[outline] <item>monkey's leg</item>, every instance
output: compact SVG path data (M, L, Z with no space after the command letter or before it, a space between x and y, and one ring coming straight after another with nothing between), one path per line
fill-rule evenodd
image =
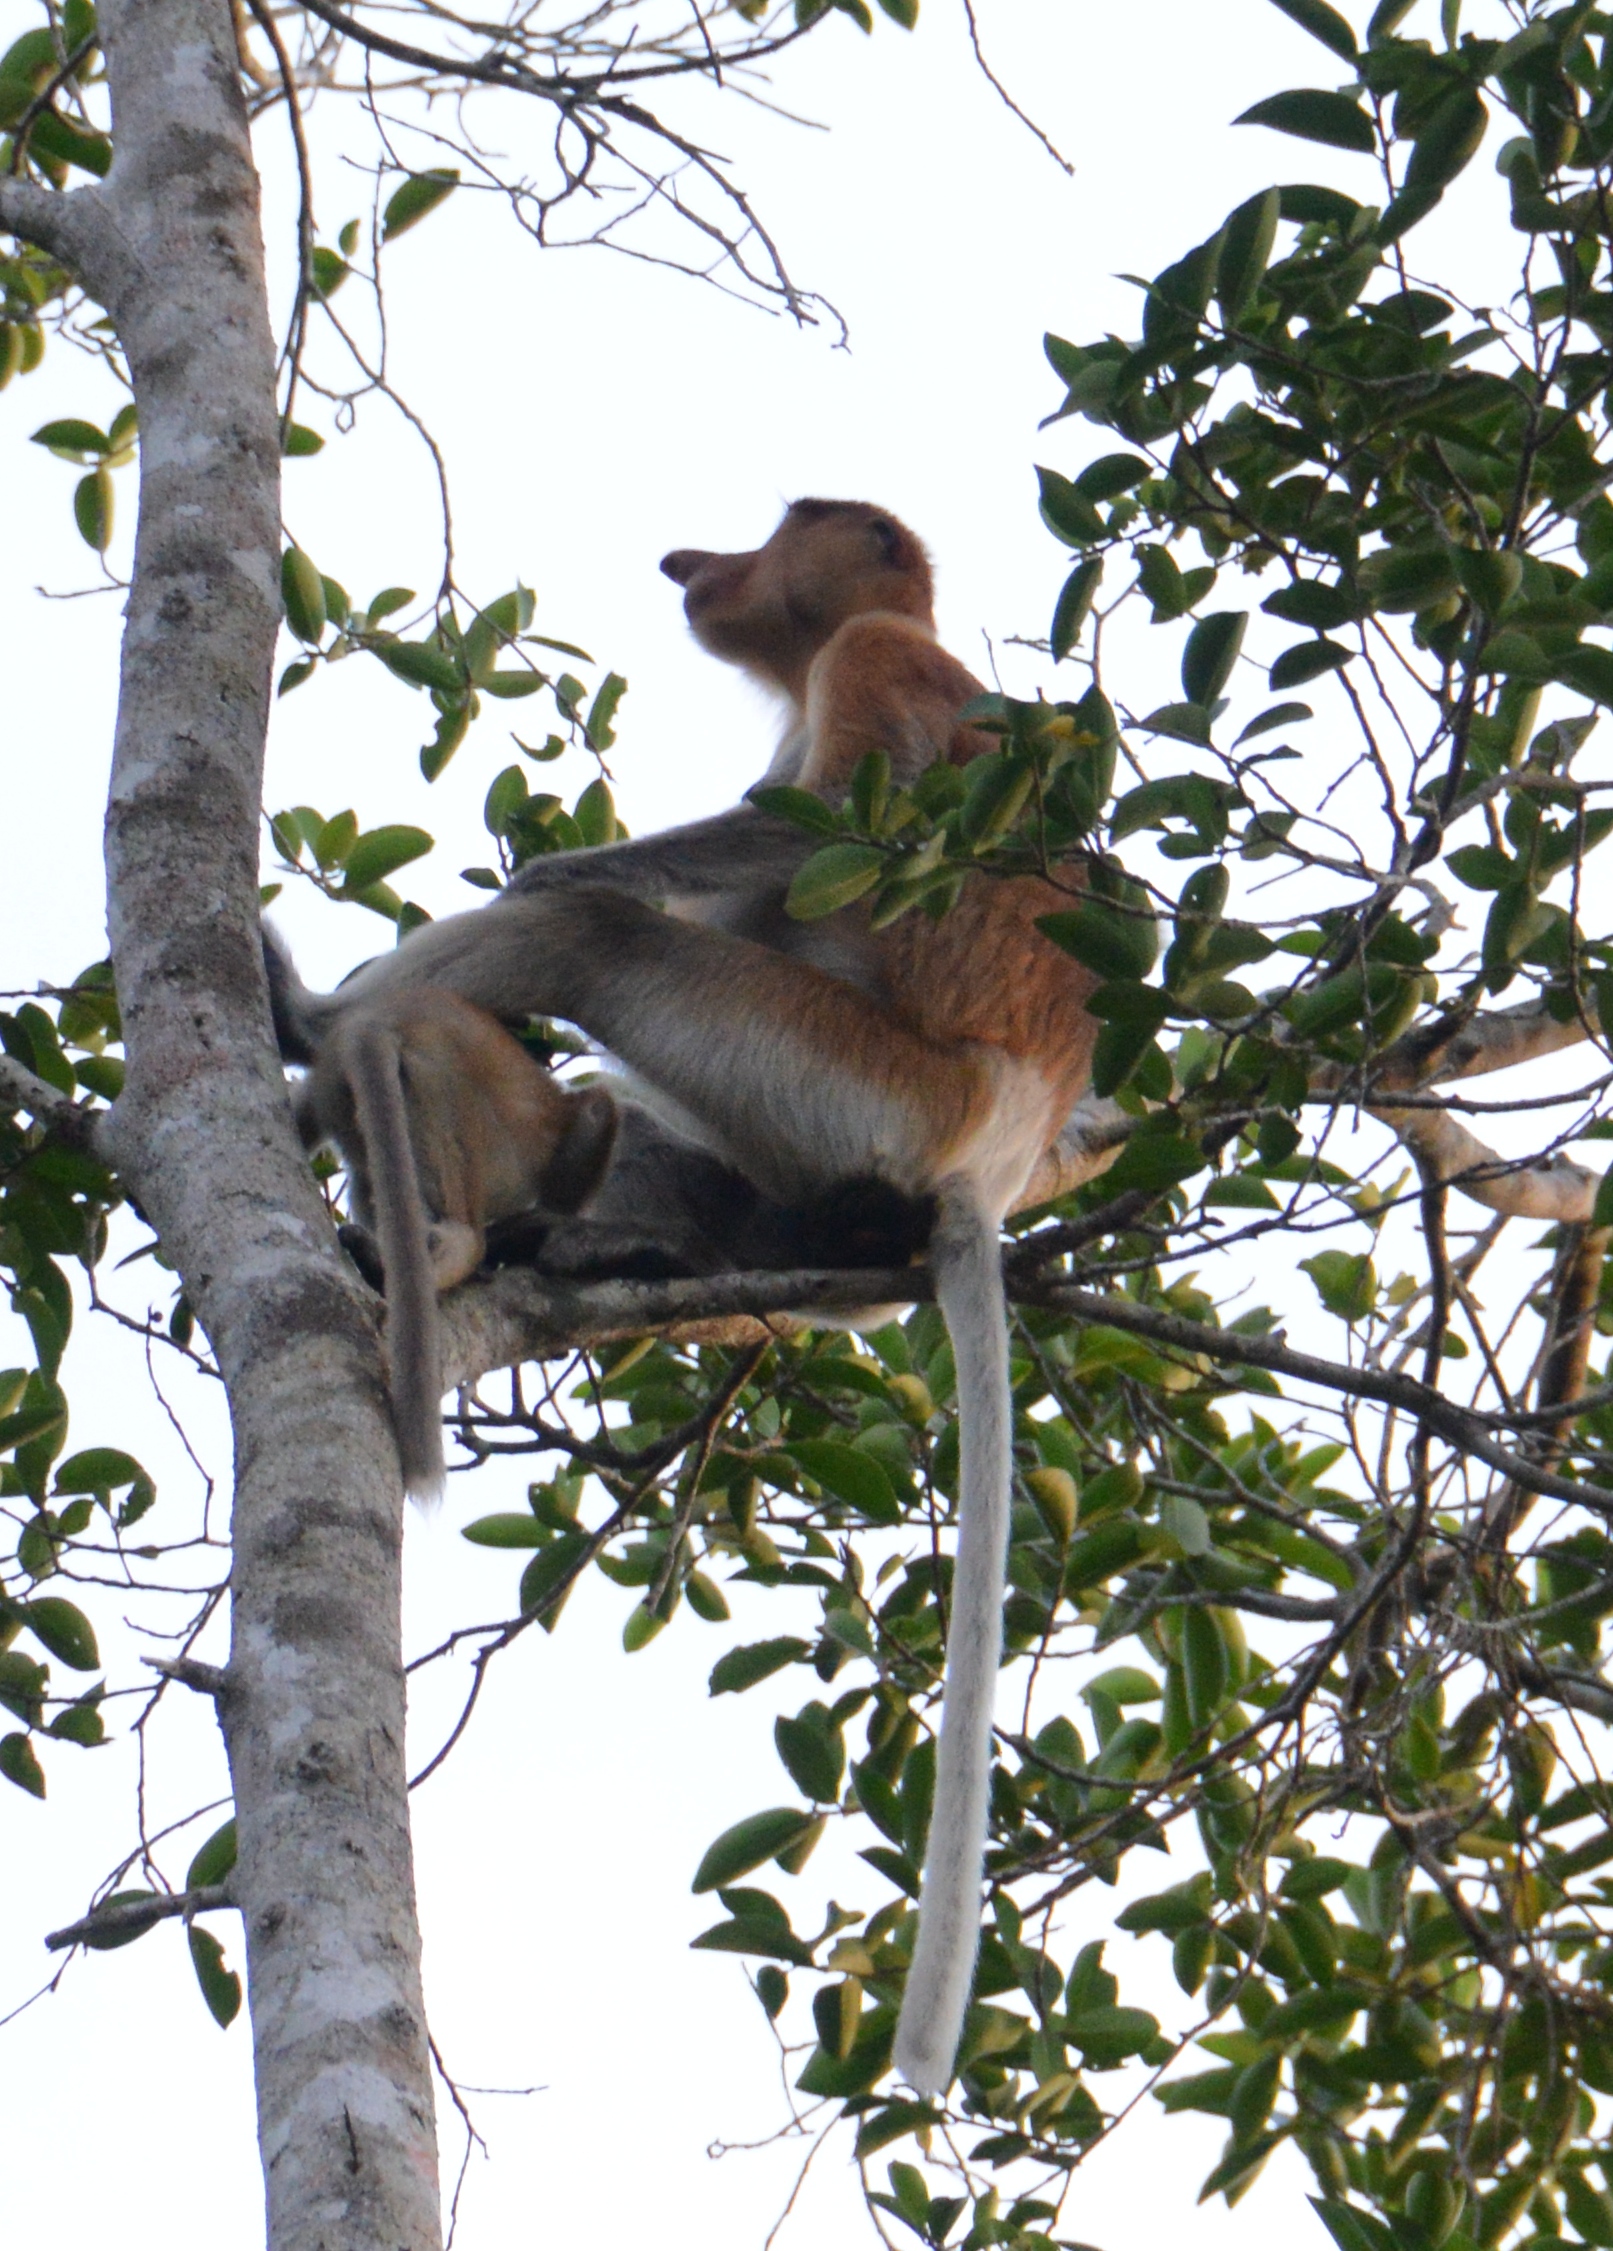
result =
M613 892L576 892L562 898L533 894L420 931L376 970L417 971L501 1016L556 1015L578 1024L693 1115L765 1192L787 1201L869 1172L920 1194L948 1170L972 1169L973 1145L997 1108L998 1072L989 1051L974 1045L947 1047L912 1034L859 989L812 966L721 931L683 923ZM368 999L373 969L342 992Z

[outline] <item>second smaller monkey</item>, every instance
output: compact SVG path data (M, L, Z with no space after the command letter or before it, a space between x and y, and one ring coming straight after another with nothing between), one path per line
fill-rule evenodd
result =
M441 1499L445 1478L440 1409L443 1386L437 1296L471 1274L482 1261L488 1226L536 1211L569 1216L589 1202L608 1170L618 1124L617 1105L605 1090L566 1091L492 1015L447 989L419 986L359 1006L335 1022L293 1098L299 1132L308 1149L333 1143L348 1170L353 1219L373 1236L384 1272L391 1399L407 1492L427 1506Z

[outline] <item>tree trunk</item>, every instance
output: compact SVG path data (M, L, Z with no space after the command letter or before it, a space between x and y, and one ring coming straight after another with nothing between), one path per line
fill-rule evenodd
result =
M64 195L0 183L0 220L65 259L111 314L133 375L141 427L140 513L106 833L111 932L129 1073L105 1140L181 1276L226 1376L235 1448L233 1640L219 1708L233 1780L241 1849L231 1891L243 1913L270 2251L432 2251L441 2243L434 2122L407 1814L400 1620L401 1492L373 1313L342 1263L294 1136L269 1032L257 933L258 828L271 666L280 613L278 417L252 152L228 0L103 0L117 159L105 184Z

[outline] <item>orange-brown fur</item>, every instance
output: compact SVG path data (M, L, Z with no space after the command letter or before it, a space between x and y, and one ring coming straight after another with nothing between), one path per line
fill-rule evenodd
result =
M665 559L662 569L687 587L687 611L702 645L777 685L803 712L808 748L792 778L798 786L838 800L868 753L885 751L897 783L910 782L940 755L961 766L996 747L992 737L959 722L958 713L983 691L977 679L934 640L930 568L917 538L882 512L857 503L799 503L767 544L750 554L716 555L681 550ZM873 989L889 1019L958 1062L958 1044L978 1042L1041 1068L1048 1088L1049 1142L1088 1083L1096 1025L1084 1006L1097 980L1035 928L1037 918L1069 906L1069 893L1042 878L979 875L939 922L913 911L883 931L870 931L863 909L844 909L842 920L859 922ZM933 1076L924 1056L888 1051L889 1022L841 1014L828 1029L834 1052L846 1063L848 1035L857 1039L857 1063L883 1077L893 1066L921 1084ZM870 519L889 529L892 568L837 573L833 559L848 517ZM828 551L831 588L787 624L786 561L799 570L815 545Z

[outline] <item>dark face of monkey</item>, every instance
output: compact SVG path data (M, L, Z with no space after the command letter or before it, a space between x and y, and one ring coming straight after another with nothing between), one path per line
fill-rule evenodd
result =
M660 570L685 589L685 612L699 642L711 653L757 673L799 699L811 660L846 619L877 612L894 613L932 622L932 580L925 552L916 537L887 512L865 503L806 499L794 503L769 541L757 550L730 554L678 549L662 559Z

